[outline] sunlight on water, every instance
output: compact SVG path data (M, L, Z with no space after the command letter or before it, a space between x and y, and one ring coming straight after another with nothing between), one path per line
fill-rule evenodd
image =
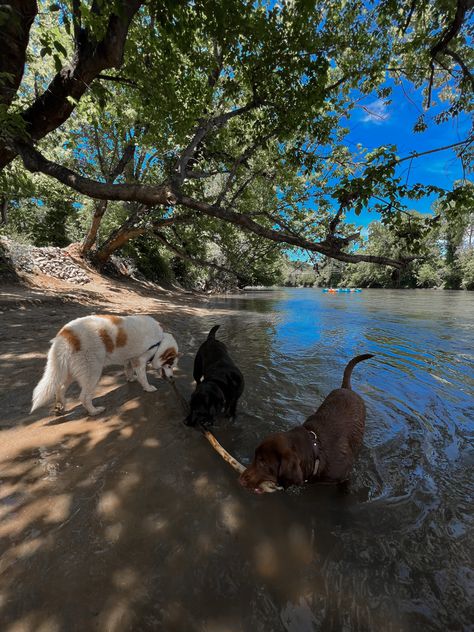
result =
M474 295L460 292L366 290L360 294L324 294L318 289L259 292L215 301L215 307L235 310L235 316L221 318L220 338L228 344L247 381L237 425L220 429L220 434L242 462L249 462L257 442L271 431L287 429L304 421L329 391L340 385L344 366L351 357L368 351L377 357L355 368L352 387L365 398L368 414L364 446L355 467L349 492L344 497L315 486L286 494L285 499L266 507L265 536L255 549L255 572L284 587L294 559L289 553L288 513L281 511L281 502L291 503L291 513L302 539L313 543L312 563L298 566L293 582L308 587L279 606L284 629L401 629L460 630L469 624L468 607L470 601L468 535L470 529L469 504L472 500L471 470L473 415L473 367ZM269 520L281 524L268 535ZM302 628L290 622L301 621Z

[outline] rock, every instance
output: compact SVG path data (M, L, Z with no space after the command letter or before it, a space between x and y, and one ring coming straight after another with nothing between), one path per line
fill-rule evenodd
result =
M85 284L90 282L90 278L79 265L74 262L69 254L60 248L54 247L48 247L40 248L23 244L16 243L6 238L2 238L1 243L8 255L14 268L17 270L30 273L36 273L41 272L44 274L78 284Z

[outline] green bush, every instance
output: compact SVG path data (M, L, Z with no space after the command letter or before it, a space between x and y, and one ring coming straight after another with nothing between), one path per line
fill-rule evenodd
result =
M462 287L467 290L474 290L474 249L472 249L467 252L462 254L459 259L459 262L462 275Z

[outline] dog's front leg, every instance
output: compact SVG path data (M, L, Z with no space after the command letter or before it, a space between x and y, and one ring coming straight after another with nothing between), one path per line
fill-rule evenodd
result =
M124 370L126 378L128 382L132 382L136 380L135 372L131 362L130 360L127 360L125 364L124 365Z
M138 381L142 387L146 392L153 392L157 390L156 388L148 383L146 371L146 363L139 363L137 367L135 364L135 370Z

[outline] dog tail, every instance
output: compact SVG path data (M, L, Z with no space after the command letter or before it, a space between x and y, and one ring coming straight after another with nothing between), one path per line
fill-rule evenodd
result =
M355 365L362 361L372 358L374 354L363 354L358 356L357 356L350 361L345 368L341 388L351 389L351 380L350 382L352 372Z
M55 338L48 353L46 366L42 378L35 388L32 397L32 405L30 413L42 406L46 404L54 398L57 388L66 382L69 371L67 355L67 350L59 339Z
M221 326L219 325L215 325L210 331L207 338L209 341L209 339L214 340L215 338L215 334L219 328Z

